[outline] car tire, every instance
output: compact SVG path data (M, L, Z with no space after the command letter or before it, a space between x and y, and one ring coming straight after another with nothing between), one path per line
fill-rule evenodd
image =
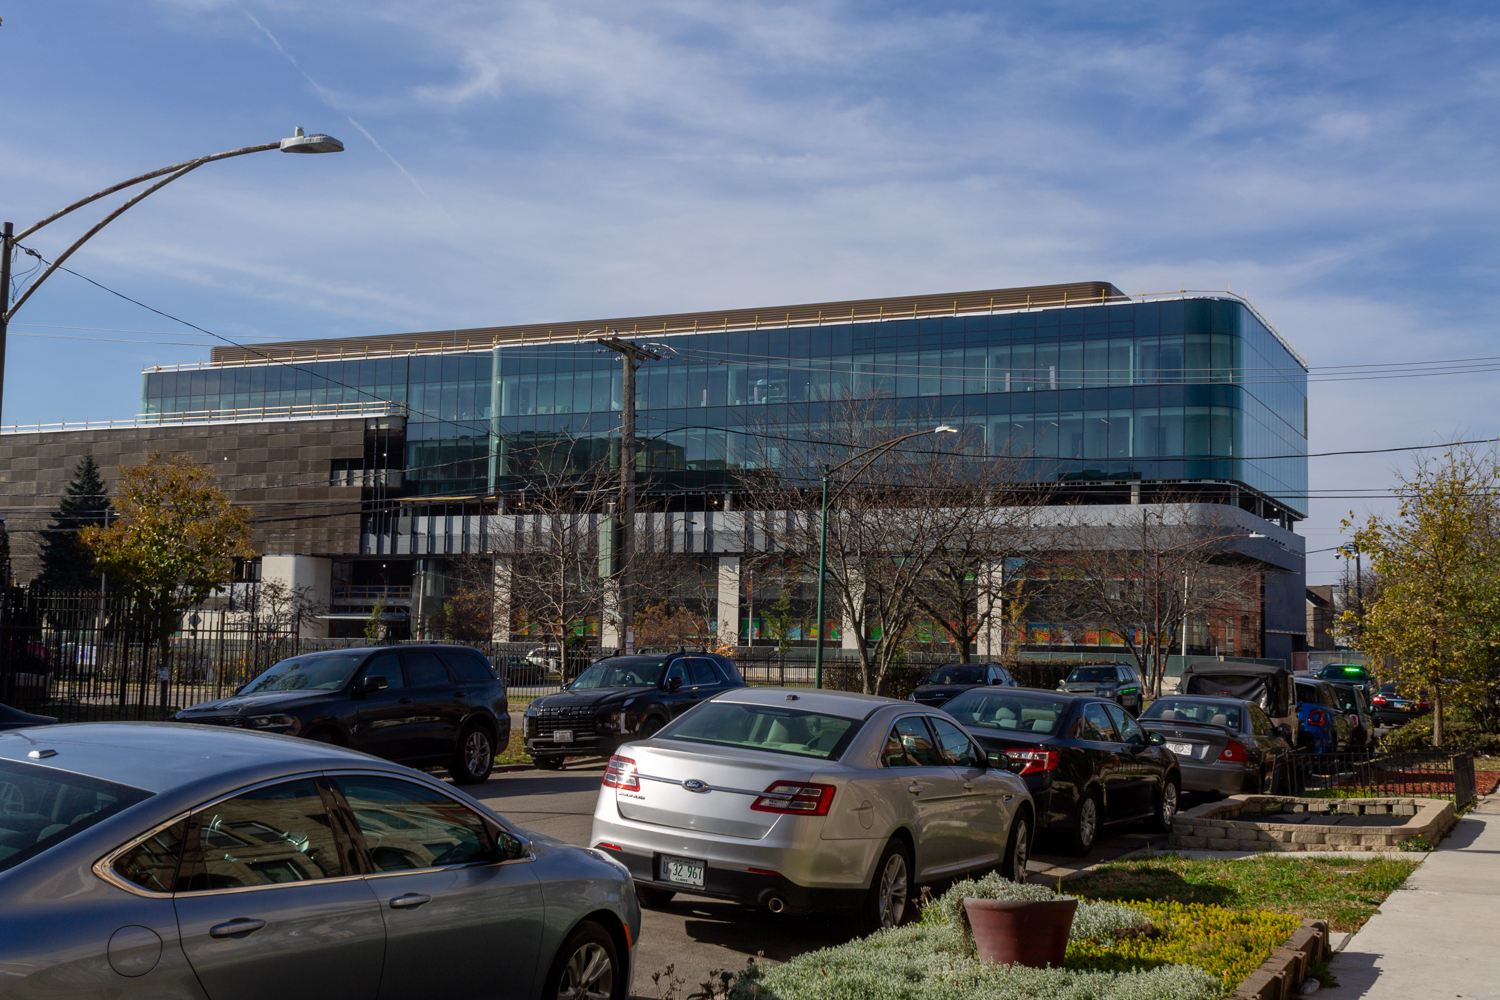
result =
M636 739L650 739L659 731L663 728L664 723L659 717L651 716L643 720L636 735Z
M1031 816L1026 810L1019 810L1013 820L1005 851L1000 868L1000 873L1004 878L1017 882L1025 882L1027 878L1027 864L1030 855L1031 837Z
M1162 785L1155 799L1155 810L1147 826L1156 833L1170 833L1180 804L1180 788L1178 779L1169 777Z
M675 897L676 893L673 891L636 882L635 889L638 901L644 909L657 910L665 909Z
M1064 847L1065 851L1074 856L1086 856L1096 843L1102 820L1102 809L1098 793L1090 790L1081 797L1071 817Z
M877 930L898 926L906 920L911 909L913 866L909 850L900 838L892 838L887 844L876 865L864 909L865 921Z
M481 723L471 722L460 733L447 769L455 784L462 785L478 784L487 780L493 770L495 751L494 740L487 728Z
M626 992L625 970L620 963L616 943L601 926L591 921L584 921L568 936L554 959L541 995L544 1000L572 1000L588 996L603 996L613 1000L624 1000Z
M563 766L564 758L555 756L535 756L533 759L533 765L540 770L559 770Z

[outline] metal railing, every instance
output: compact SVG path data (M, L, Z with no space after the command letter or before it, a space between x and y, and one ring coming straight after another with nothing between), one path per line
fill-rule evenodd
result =
M19 434L133 428L189 424L268 422L347 417L405 415L406 404L388 401L372 401L355 403L336 403L145 413L140 413L131 418L65 421L50 423L0 425L0 434L9 435Z
M1276 794L1324 798L1411 797L1450 798L1460 810L1477 799L1473 751L1467 748L1417 751L1345 751L1323 754L1294 751L1283 752L1274 758L1272 788Z

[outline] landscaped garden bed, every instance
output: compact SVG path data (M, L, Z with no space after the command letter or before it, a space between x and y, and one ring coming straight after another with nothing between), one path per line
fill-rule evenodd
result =
M992 875L982 880L961 882L924 908L919 923L877 933L841 946L810 952L773 968L753 968L737 978L730 993L737 1000L954 1000L1213 1000L1228 995L1302 925L1299 916L1253 909L1232 909L1205 903L1156 900L1121 905L1081 899L1062 968L1043 969L982 963L977 957L962 909L963 898L1039 899L1053 896L1045 887L1018 885Z
M1437 844L1457 820L1453 801L1445 799L1410 797L1336 799L1266 795L1236 795L1219 802L1212 802L1178 813L1168 844L1173 848L1242 851L1397 851L1410 842Z

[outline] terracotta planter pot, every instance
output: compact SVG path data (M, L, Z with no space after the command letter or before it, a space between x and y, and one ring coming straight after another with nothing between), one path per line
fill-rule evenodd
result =
M980 960L992 964L1018 964L1039 968L1062 966L1072 924L1078 903L1075 897L1059 897L1049 900L1025 901L1007 901L966 898L963 902L974 936Z

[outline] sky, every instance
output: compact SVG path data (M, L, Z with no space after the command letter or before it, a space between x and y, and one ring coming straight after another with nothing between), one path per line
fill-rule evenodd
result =
M353 0L19 0L1 3L0 216L25 226L86 194L134 175L202 154L280 139L299 125L341 138L347 152L317 157L259 153L205 166L139 204L83 247L67 265L114 290L237 342L459 328L1103 279L1125 290L1229 289L1248 298L1312 364L1310 451L1386 448L1500 435L1495 372L1319 381L1319 368L1496 356L1500 12L1479 3L838 3ZM213 339L59 272L15 315L7 348L4 423L129 417L138 410L142 366L206 358ZM1312 458L1309 583L1335 582L1339 517L1388 507L1380 497L1412 453ZM25 241L50 259L123 198L121 194L48 227Z

